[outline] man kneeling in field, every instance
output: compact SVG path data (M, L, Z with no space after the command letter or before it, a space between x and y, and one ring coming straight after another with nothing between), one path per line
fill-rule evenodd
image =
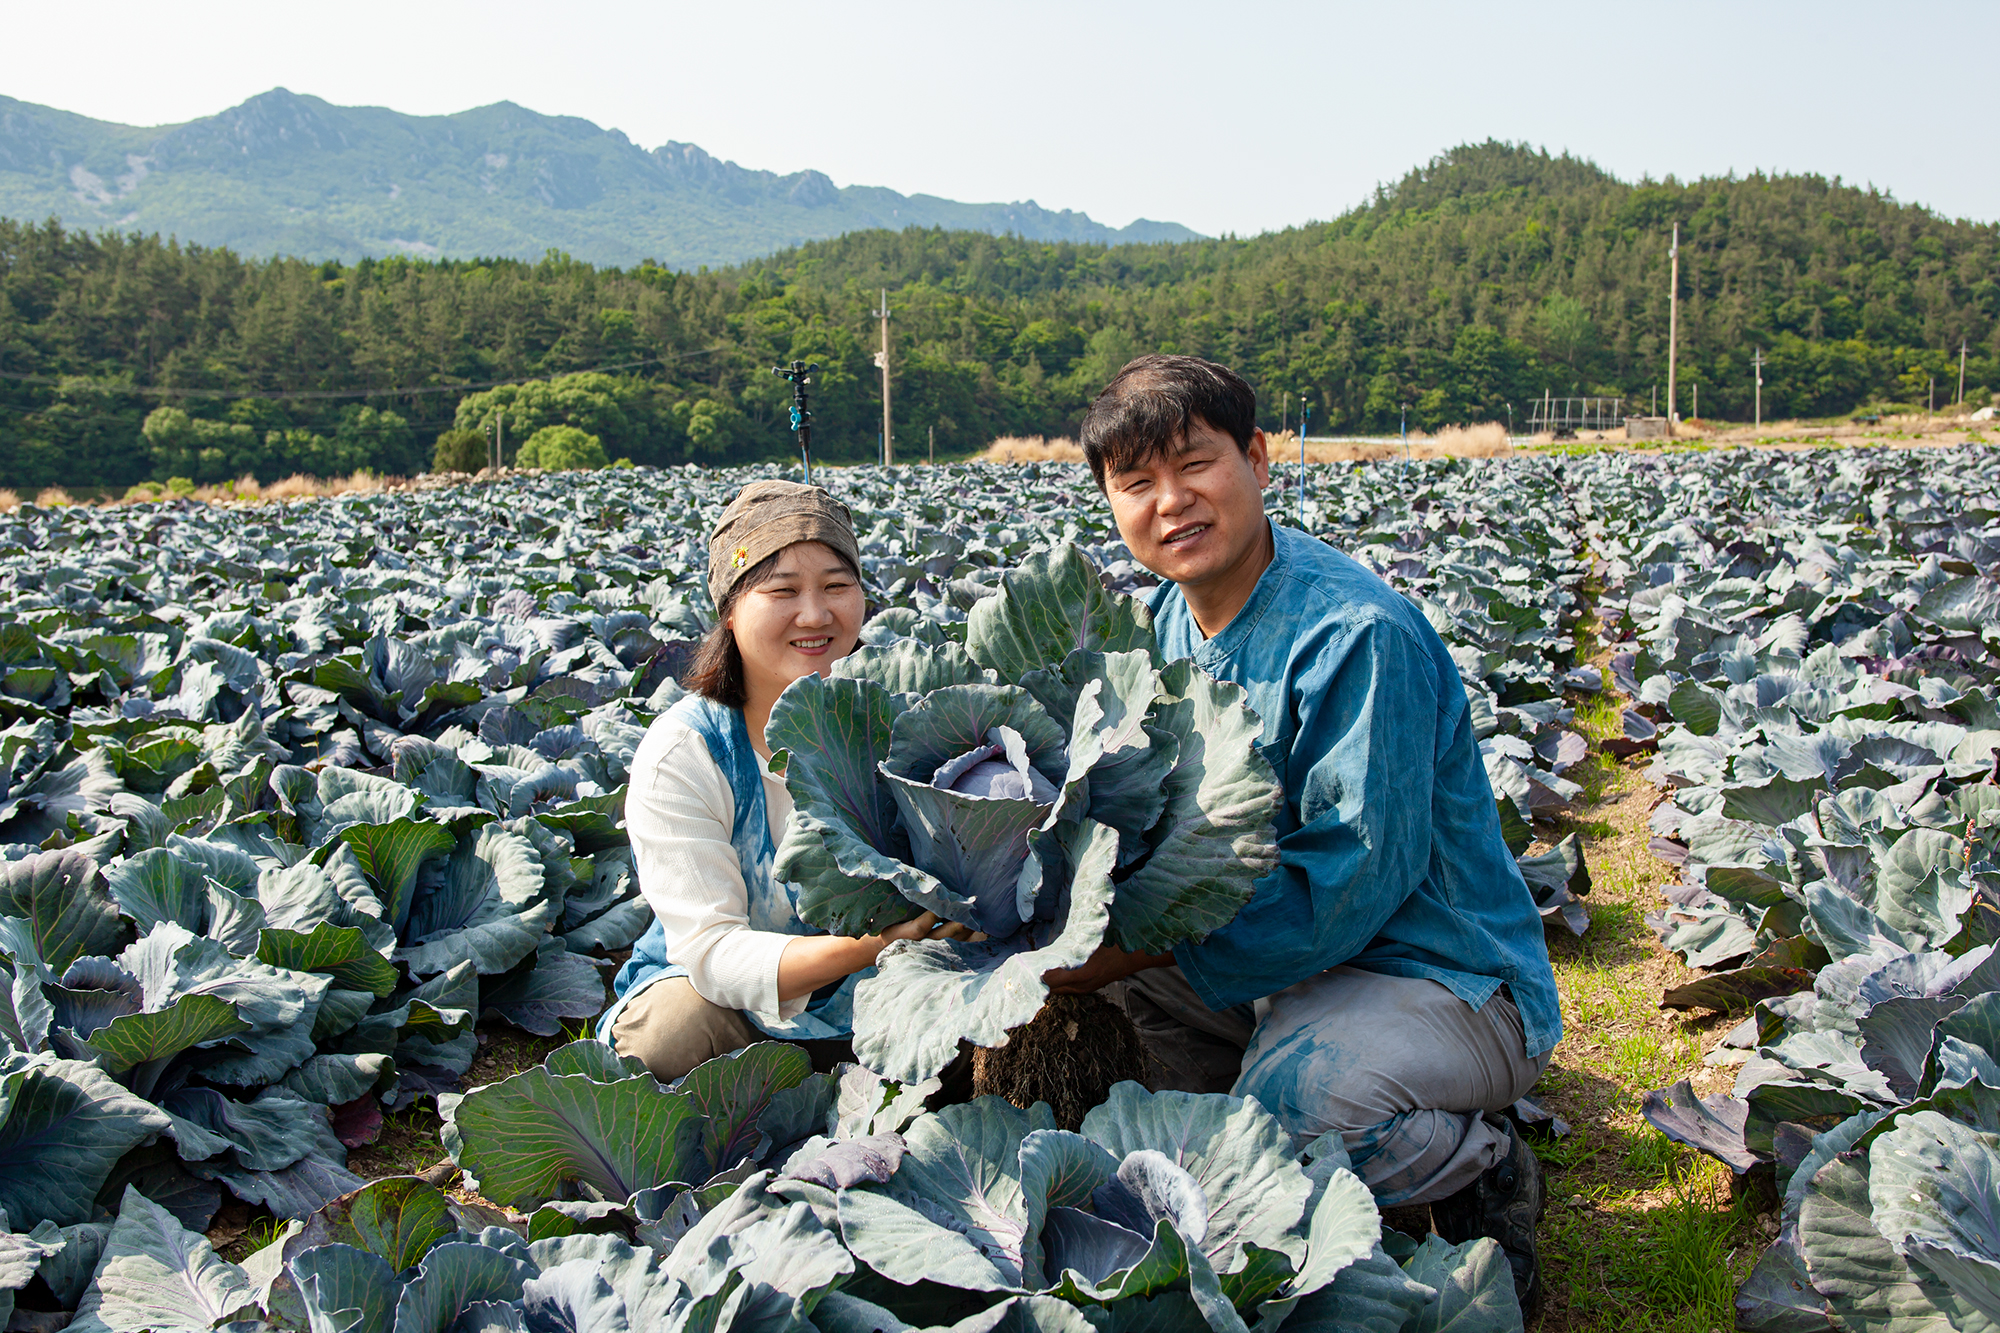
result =
M1538 912L1505 843L1470 721L1467 697L1446 648L1418 609L1352 558L1264 516L1269 461L1250 386L1225 367L1186 356L1147 356L1129 363L1095 400L1082 427L1084 452L1132 555L1166 582L1151 597L1161 651L1242 686L1264 725L1260 746L1287 792L1278 820L1280 865L1231 925L1170 955L1129 954L1108 945L1078 970L1048 974L1058 993L1112 988L1174 1087L1252 1096L1305 1139L1340 1130L1355 1170L1384 1206L1429 1203L1433 1227L1452 1243L1490 1235L1507 1251L1523 1308L1532 1315L1542 1294L1534 1233L1544 1198L1539 1166L1503 1111L1536 1082L1562 1032L1557 994Z

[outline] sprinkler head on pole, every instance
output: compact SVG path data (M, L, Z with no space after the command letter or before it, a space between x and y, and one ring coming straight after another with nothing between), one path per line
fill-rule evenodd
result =
M806 385L810 382L810 376L820 370L818 364L795 360L788 366L773 366L772 373L788 381L793 387L793 400L790 406L789 423L801 453L805 482L811 484L810 455L811 413L807 405Z

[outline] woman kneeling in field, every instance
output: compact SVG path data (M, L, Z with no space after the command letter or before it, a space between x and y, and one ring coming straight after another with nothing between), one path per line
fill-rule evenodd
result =
M764 731L773 706L787 685L808 674L828 675L834 662L854 650L864 615L858 548L847 509L820 488L776 480L752 482L730 503L709 540L709 584L718 617L684 682L691 692L652 724L634 759L626 815L641 890L657 917L613 982L618 998L598 1026L620 1054L638 1057L660 1080L676 1080L702 1061L770 1037L803 1044L820 1070L849 1059L853 984L891 940L953 937L966 930L927 913L872 937L840 937L817 932L799 919L794 888L775 882L771 865L793 802L782 778L771 773Z

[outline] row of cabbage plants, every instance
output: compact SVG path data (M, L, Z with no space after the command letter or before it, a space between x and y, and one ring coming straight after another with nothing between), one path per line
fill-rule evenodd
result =
M1083 1333L1135 1329L1502 1333L1522 1327L1507 1261L1490 1239L1455 1247L1390 1231L1336 1142L1298 1148L1254 1101L1117 1086L1075 1133L1058 1129L1040 1104L1025 1111L991 1097L930 1112L922 1103L935 1084L899 1086L853 1066L815 1075L799 1048L766 1042L699 1067L671 1089L593 1040L557 1049L542 1066L465 1094L444 1097L445 1137L467 1188L447 1193L415 1176L379 1179L292 1222L238 1266L138 1189L129 1187L116 1221L40 1227L12 1239L1 1280L42 1285L75 1308L75 1330L312 1328L367 1333L441 1333L445 1330L712 1330L716 1333L897 1333L917 1327Z
M707 618L702 533L748 474L617 473L243 510L185 504L19 511L0 527L0 960L7 1097L0 1113L0 1205L24 1253L78 1227L66 1261L15 1269L48 1325L77 1298L110 1217L203 1230L226 1194L302 1219L358 1188L345 1154L378 1134L383 1109L459 1092L485 1019L552 1036L602 1010L604 966L647 925L619 818L627 763ZM1016 984L1108 937L1159 948L1227 921L1266 861L1274 787L1250 744L1257 728L1229 690L1154 656L1142 609L1118 594L1144 587L1075 468L842 473L879 613L838 681L803 685L783 708L801 814L783 855L821 923L846 928L931 906L988 928L988 944L898 949L858 1020L869 1062L910 1082L928 1076L959 1037L990 1043L1035 1012L1040 987ZM1561 800L1578 741L1564 726L1580 566L1564 542L1559 479L1545 468L1471 476L1435 466L1409 480L1330 471L1308 517L1416 595L1455 649L1510 827L1525 851L1527 822ZM1579 929L1586 874L1572 844L1523 861L1552 915ZM966 810L1011 808L987 855L964 857ZM855 751L826 743L859 717L869 738ZM1532 502L1511 513L1493 489L1512 477Z
M1780 1196L1780 1233L1737 1296L1740 1327L1759 1330L1983 1328L2000 1316L2000 1236L1992 1222L2000 1158L2000 864L1993 851L2000 818L2000 657L2000 466L1982 452L1600 460L1577 493L1587 533L1607 559L1607 620L1631 635L1615 666L1634 702L1625 730L1634 743L1658 747L1650 775L1672 794L1653 814L1654 850L1682 874L1651 921L1663 943L1705 974L1662 997L1668 1007L1752 1010L1708 1060L1737 1072L1732 1092L1701 1098L1687 1081L1649 1097L1652 1123L1745 1173L1771 1171Z
M1591 571L1562 463L1527 458L1506 464L1397 464L1312 471L1312 486L1301 518L1303 527L1369 566L1418 604L1450 650L1469 695L1473 722L1510 848L1515 852L1546 920L1582 935L1590 919L1579 898L1590 890L1589 874L1574 834L1531 856L1535 821L1570 812L1582 788L1564 773L1584 760L1590 749L1573 722L1573 702L1603 689L1603 673L1576 658L1583 585Z

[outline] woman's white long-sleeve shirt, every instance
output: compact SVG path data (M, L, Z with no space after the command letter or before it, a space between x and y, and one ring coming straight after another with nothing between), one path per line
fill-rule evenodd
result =
M669 960L685 968L696 991L711 1003L768 1017L792 1018L804 1010L811 997L806 994L781 1003L778 998L778 963L785 946L798 936L752 929L748 923L748 892L731 836L736 811L732 787L699 734L669 712L651 723L631 765L625 816L641 891L663 926ZM787 788L761 755L757 757L773 845L777 845L793 805Z

